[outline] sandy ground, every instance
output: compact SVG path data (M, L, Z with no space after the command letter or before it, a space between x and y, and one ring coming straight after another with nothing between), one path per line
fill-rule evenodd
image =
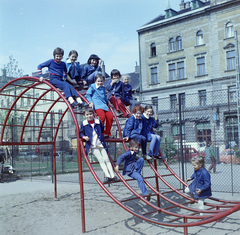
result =
M82 234L82 229L79 187L78 183L58 183L58 199L54 198L53 184L48 181L16 180L18 181L0 184L0 235L8 234L17 235L75 235ZM172 228L160 226L143 221L130 214L113 202L97 184L84 184L85 196L86 234L90 235L107 234L149 235L162 234L183 234L183 228ZM188 229L189 234L197 234L201 235L205 233L211 234L228 234L235 235L240 234L240 211L239 211L223 219L218 223L216 222L197 227L192 227ZM214 196L231 200L240 200L240 195L236 194L233 196L230 194L216 194L215 192ZM112 186L113 190L117 190L119 194L124 194L126 190L122 187ZM132 207L139 207L141 202L132 201Z

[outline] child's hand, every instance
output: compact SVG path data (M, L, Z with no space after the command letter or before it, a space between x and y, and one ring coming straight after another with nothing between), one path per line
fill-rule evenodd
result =
M193 179L189 178L185 181L187 182L192 180Z
M90 138L87 136L83 136L82 138L87 141L89 141Z
M155 120L158 120L158 116L159 115L155 114Z
M73 79L70 81L73 85L77 85L77 81Z
M129 139L129 137L124 137L123 139L126 141L130 140Z
M41 82L45 79L42 77L40 77L39 80Z
M200 194L202 191L201 190L197 188L196 191L197 194Z
M84 79L83 84L84 85L88 84L87 83Z
M109 102L108 101L108 106L109 108L114 106Z
M119 166L117 165L114 169L115 173L118 173L119 171Z
M101 58L99 61L99 65L100 67L103 61Z
M94 104L92 102L91 104L90 102L89 107L93 109L94 108Z
M118 81L118 77L117 79L112 79L111 86L115 83L119 82Z

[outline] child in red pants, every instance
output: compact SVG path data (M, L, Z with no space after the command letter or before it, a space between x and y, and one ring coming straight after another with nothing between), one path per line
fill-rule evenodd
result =
M127 117L132 116L126 112L126 108L124 104L122 103L124 96L124 84L119 80L121 76L120 72L116 69L115 69L111 71L111 81L110 79L106 87L107 91L108 91L107 96L107 97L113 105L115 109L118 114L122 114L119 112L121 111L124 117Z
M90 102L89 106L94 109L102 123L104 125L106 119L106 122L105 129L103 133L104 138L114 138L111 134L111 129L113 121L113 117L110 111L108 105L109 107L110 103L106 96L105 87L103 86L105 79L105 77L101 74L97 74L95 77L95 83L91 84L89 87L85 96L88 101Z

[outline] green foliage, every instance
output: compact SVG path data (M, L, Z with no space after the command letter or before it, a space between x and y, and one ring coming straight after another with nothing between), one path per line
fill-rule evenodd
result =
M163 140L162 138L161 145L161 150L164 156L167 160L170 160L178 154L178 149L174 144L174 140L171 138L164 138Z

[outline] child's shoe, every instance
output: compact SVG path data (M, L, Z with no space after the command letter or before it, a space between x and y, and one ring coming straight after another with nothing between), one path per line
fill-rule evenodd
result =
M111 179L112 182L116 182L120 181L118 177L116 176L115 176L112 178Z
M146 198L147 201L150 201L151 197L151 193L149 193Z
M110 183L111 182L111 178L108 178L108 177L103 181L104 185L106 183Z
M69 105L73 106L72 107L78 106L79 104L79 103L75 101Z
M148 155L146 156L146 160L152 160L152 157Z

